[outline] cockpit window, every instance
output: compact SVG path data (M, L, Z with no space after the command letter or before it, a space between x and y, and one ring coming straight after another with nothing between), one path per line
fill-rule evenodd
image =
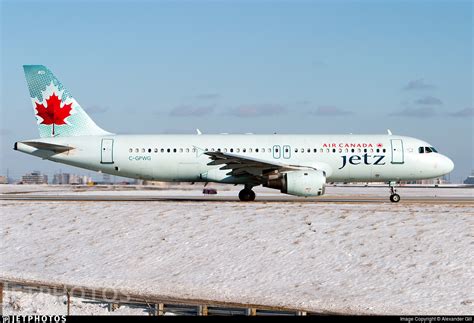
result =
M419 147L418 151L420 152L418 153L438 153L438 151L433 147Z

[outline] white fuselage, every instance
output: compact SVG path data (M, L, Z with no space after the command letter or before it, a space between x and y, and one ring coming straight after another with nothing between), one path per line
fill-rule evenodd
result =
M125 177L162 181L215 182L245 184L246 178L226 175L229 171L217 166L206 165L212 160L204 152L218 151L275 163L312 167L324 171L328 182L353 182L414 180L439 177L450 172L453 168L452 160L439 153L420 153L419 147L431 147L428 143L414 138L394 135L234 135L219 134L221 135L119 135L63 137L35 139L35 141L74 147L67 152L57 153L41 149L37 149L20 142L15 146L17 150L57 162L92 170Z

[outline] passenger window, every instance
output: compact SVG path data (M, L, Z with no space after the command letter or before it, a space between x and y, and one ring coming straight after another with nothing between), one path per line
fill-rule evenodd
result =
M180 148L179 151L181 153L183 153L183 148Z
M214 152L214 148L211 148L211 151Z
M288 153L289 151L289 149L287 148L285 148L285 153Z
M150 149L149 147L148 152L151 153L152 151L151 147Z
M324 151L323 147L322 149L321 147L320 152L323 153Z
M249 153L252 153L252 148L249 148Z
M186 152L189 153L190 151L190 149L188 148L186 148Z
M265 153L265 148L262 148L262 152Z
M174 147L173 152L176 153L177 151L176 147L175 149Z
M418 153L422 153L420 154L424 153L424 147L419 147L418 151L420 152Z
M355 149L351 149L351 152L354 153L355 151Z
M333 149L333 153L337 152L336 151L336 149Z
M193 147L192 152L196 152L196 148L194 148Z
M258 153L259 151L258 147L257 149L256 147L255 152Z
M224 152L227 152L227 148L224 148Z
M145 153L146 152L145 148L142 148L142 153Z
M158 153L158 148L155 148L154 151L156 153Z
M130 148L129 151L131 154L133 152L133 148Z
M240 152L240 148L236 148L236 152L239 153Z
M380 149L377 148L376 151L378 154L380 151Z
M385 147L382 151L383 151L384 154L386 151Z
M339 148L339 153L342 153L343 149L341 148Z
M327 153L331 152L330 151L329 147L328 149L327 147Z
M295 153L299 152L298 151L298 148L295 148Z
M169 149L168 147L167 152L170 153L171 151L170 147Z
M221 152L221 149L219 148L216 150L219 152Z
M367 149L365 147L364 152L365 153L367 153Z
M304 148L301 148L300 152L301 150L301 153L304 153Z
M160 152L161 150L161 153L164 153L164 148L161 148Z
M317 149L315 147L314 149L314 153L317 153Z
M242 151L244 154L246 152L246 148L243 148Z
M361 153L362 151L362 149L360 148L358 148L358 152Z
M232 153L233 152L233 148L230 148L230 152Z

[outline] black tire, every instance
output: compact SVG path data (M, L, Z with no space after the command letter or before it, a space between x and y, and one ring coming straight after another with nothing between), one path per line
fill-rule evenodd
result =
M255 199L255 192L249 189L244 189L239 192L239 197L240 201L254 201Z
M400 196L397 194L392 194L390 197L391 202L396 203L398 203L400 200Z
M253 190L249 190L250 196L248 197L250 197L249 201L254 201L256 197L256 195L254 191Z

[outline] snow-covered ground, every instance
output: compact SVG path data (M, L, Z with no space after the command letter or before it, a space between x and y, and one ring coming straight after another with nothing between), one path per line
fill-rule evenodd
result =
M101 288L116 288L138 294L151 294L177 298L185 298L280 306L319 312L394 314L474 314L474 203L452 204L331 203L215 202L197 201L117 202L46 202L0 201L0 279L25 279ZM35 309L44 314L53 308L40 298L33 301L28 297L25 301L25 313ZM365 190L387 195L387 188L343 188L361 194ZM466 189L448 189L459 194ZM60 297L57 304L65 311ZM417 189L405 189L404 194Z

